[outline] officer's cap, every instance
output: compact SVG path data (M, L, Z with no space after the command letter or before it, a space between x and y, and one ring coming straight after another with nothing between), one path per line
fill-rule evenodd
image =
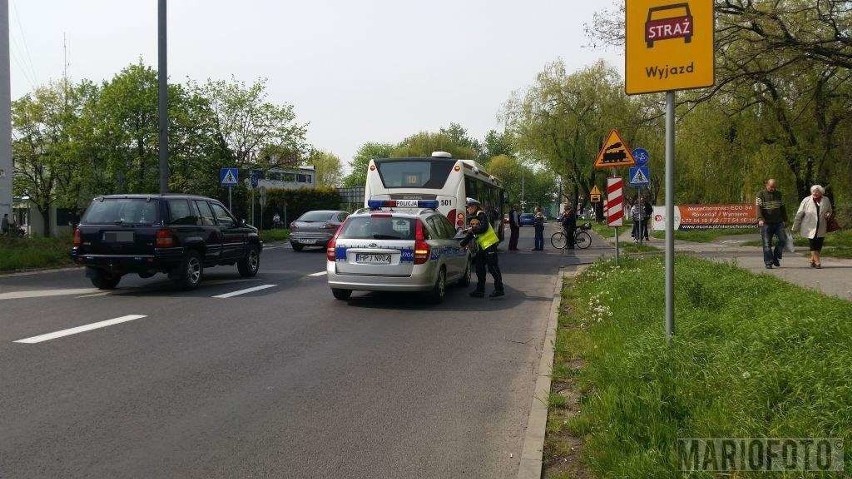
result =
M470 197L466 198L466 206L480 205L480 202L473 198Z

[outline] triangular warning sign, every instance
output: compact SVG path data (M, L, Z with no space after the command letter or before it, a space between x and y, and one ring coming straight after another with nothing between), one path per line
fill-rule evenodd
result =
M594 167L598 169L604 169L634 166L635 162L631 150L621 137L618 131L613 129L609 134L595 161Z
M592 189L589 194L592 195L600 195L601 193L597 186L598 185L594 185Z
M635 175L631 178L630 183L635 184L640 184L649 183L649 179L646 177L641 168L637 168L636 171Z
M233 173L233 170L228 169L223 179L222 183L225 184L237 184L238 182Z

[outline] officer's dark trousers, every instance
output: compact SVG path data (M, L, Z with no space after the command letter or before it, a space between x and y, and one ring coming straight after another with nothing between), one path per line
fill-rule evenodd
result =
M495 291L503 291L503 286L502 275L498 263L497 245L495 244L484 250L477 252L473 259L477 281L476 291L484 292L486 277L486 268L493 278L495 285Z

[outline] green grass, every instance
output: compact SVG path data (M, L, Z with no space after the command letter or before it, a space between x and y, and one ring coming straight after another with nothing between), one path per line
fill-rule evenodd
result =
M845 441L846 475L852 472L852 377L848 372L852 359L852 302L829 297L781 281L769 275L753 275L731 264L716 263L680 255L676 262L676 335L669 346L663 332L664 304L663 263L661 258L625 259L618 268L612 260L596 262L573 283L565 286L555 349L554 392L572 383L580 395L579 413L567 416L552 398L544 463L553 465L556 476L565 451L566 435L583 438L582 461L598 477L679 478L676 438L736 437L840 437ZM744 473L734 477L768 477L760 473Z
M280 241L284 241L288 239L290 233L289 229L271 229L269 230L263 230L261 233L261 237L263 241L267 242Z
M754 228L748 228L746 229L724 229L680 230L675 231L675 240L698 242L703 243L712 242L721 237L736 235L755 234L759 231ZM652 231L653 238L665 239L665 231Z
M59 238L46 238L42 237L18 238L0 237L0 271L7 272L29 269L73 265L70 259L71 239L70 235Z
M591 222L592 228L596 233L605 238L614 238L615 234L615 228L607 226L606 223ZM618 228L619 234L623 233L626 229L629 230L632 226L632 222L625 220L624 225Z

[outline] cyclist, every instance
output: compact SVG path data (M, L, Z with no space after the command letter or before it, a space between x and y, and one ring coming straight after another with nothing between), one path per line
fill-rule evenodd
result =
M562 214L559 219L565 233L567 246L570 249L575 249L575 244L574 237L576 229L576 210L570 205L566 205Z

